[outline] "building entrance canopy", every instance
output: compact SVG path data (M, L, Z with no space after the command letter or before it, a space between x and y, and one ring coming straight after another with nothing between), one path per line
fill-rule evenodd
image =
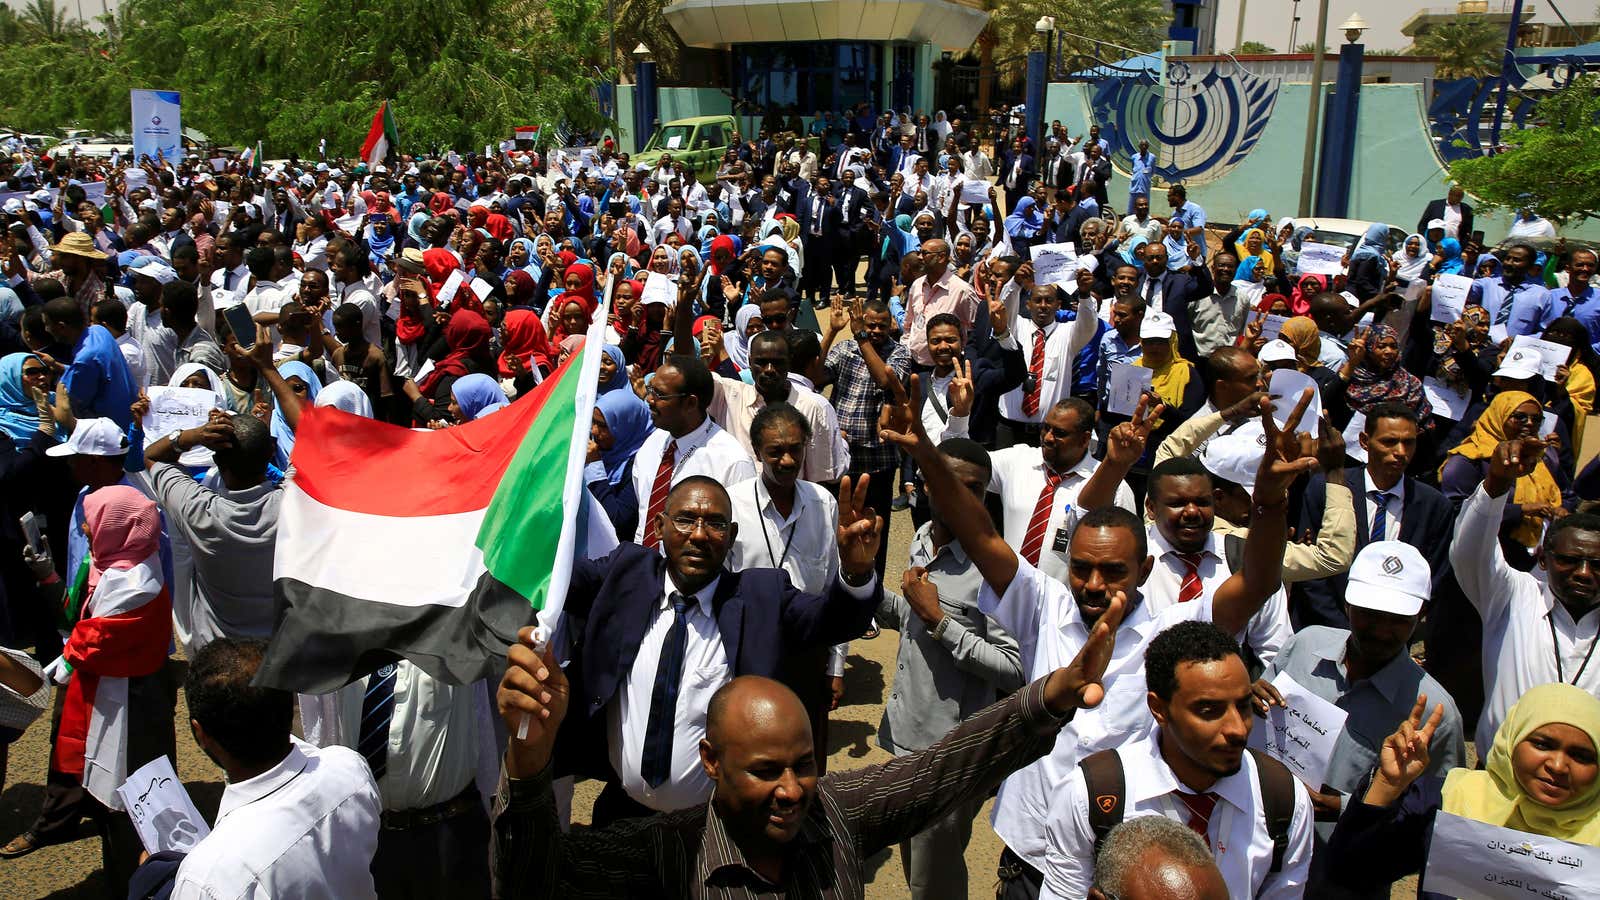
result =
M715 48L744 43L828 41L898 41L930 43L947 50L962 51L970 47L989 17L976 0L771 0L677 0L669 4L663 14L679 36L688 46Z

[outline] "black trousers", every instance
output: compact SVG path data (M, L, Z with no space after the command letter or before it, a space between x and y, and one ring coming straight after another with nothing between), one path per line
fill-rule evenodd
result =
M866 498L867 506L883 519L883 538L880 542L875 564L876 572L881 580L885 571L893 499L898 493L899 485L896 479L896 468L891 468L880 472L869 473L869 482ZM853 479L857 473L852 473Z
M831 255L831 263L834 285L839 292L848 295L853 295L857 289L856 273L862 254L862 241L856 235L841 235L836 238L836 244Z
M380 829L377 848L371 867L378 897L382 900L430 900L443 897L462 898L466 900L487 900L490 894L489 851L490 826L487 814L480 803L461 815L432 824L402 829Z
M1041 873L1006 847L1002 851L998 865L995 900L1037 900L1040 894L1043 878Z
M801 239L804 256L804 263L799 286L802 297L828 297L832 275L833 239L827 235L814 235L806 232Z

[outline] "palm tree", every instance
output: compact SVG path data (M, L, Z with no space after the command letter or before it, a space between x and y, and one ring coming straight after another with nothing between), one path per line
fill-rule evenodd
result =
M1446 79L1471 78L1482 79L1495 76L1500 72L1505 39L1504 31L1487 22L1452 22L1430 29L1415 42L1415 49L1421 54L1437 57L1436 76Z
M618 58L615 62L621 71L631 71L633 67L631 50L640 43L644 43L649 49L660 70L660 77L675 77L685 48L684 44L662 14L670 0L612 0L613 17L611 21Z
M64 6L58 6L55 0L32 0L23 8L19 18L23 25L45 39L52 40L60 38L81 27L81 23L70 18Z
M1244 41L1235 52L1239 54L1252 55L1264 55L1275 54L1277 51L1273 48L1260 41Z

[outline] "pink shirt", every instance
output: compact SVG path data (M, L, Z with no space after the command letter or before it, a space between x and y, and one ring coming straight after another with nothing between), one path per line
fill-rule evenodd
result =
M906 312L903 326L904 344L918 364L932 365L933 361L927 347L926 324L929 319L941 313L953 313L961 323L963 339L973 324L979 307L979 296L973 288L948 268L939 278L930 285L926 275L913 282L907 295Z

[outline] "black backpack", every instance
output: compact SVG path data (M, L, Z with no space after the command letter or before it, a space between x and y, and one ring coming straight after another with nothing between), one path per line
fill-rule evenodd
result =
M1096 856L1108 833L1124 819L1125 778L1121 759L1115 749L1106 749L1084 758L1078 764L1083 773L1089 804L1089 822L1094 835ZM1263 813L1268 834L1273 844L1273 857L1270 872L1281 872L1295 801L1295 778L1282 763L1252 748L1248 751L1253 757L1264 808Z

